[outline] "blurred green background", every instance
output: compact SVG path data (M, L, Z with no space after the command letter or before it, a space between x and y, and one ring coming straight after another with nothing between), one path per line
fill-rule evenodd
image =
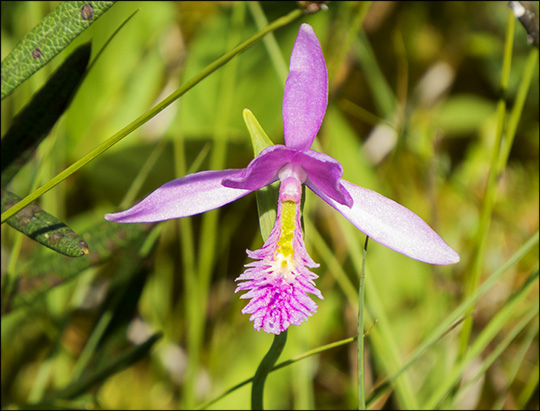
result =
M38 278L21 291L22 303L2 316L1 406L16 408L46 400L84 375L90 375L159 331L163 336L141 360L100 377L83 393L52 398L48 404L59 408L148 409L193 408L252 376L274 337L254 331L249 318L240 312L247 302L234 295L235 279L248 261L245 250L261 247L255 194L214 211L187 219L134 228L104 222L103 214L127 208L168 180L199 170L245 167L254 156L241 110L249 108L275 144L283 144L281 103L290 53L301 22L312 24L321 43L329 72L329 107L315 146L344 164L344 178L394 199L424 218L462 257L457 265L437 267L413 260L370 241L366 266L366 330L377 320L366 340L366 393L402 366L418 346L466 296L465 287L479 251L478 234L493 148L497 141L498 102L510 10L505 2L373 2L362 21L363 2L329 2L326 10L304 16L274 33L272 43L258 42L87 166L40 198L40 207L60 218L87 241L91 252L104 246L106 258L96 259L93 254L76 259L62 257L2 224L2 278ZM262 18L272 21L298 7L297 2L186 2L118 2L51 62L2 101L2 136L13 118L76 46L92 39L94 54L134 10L141 9L111 42L83 82L73 102L34 157L8 187L23 197L58 174L260 28ZM470 344L474 344L496 317L497 330L459 373L460 385L435 402L438 407L468 409L538 409L538 270L537 245L481 296L474 311ZM317 285L325 298L315 315L299 327L291 327L281 361L322 345L356 335L358 264L365 237L308 189L304 212L307 251L319 265ZM539 84L536 64L508 160L496 181L496 198L480 268L481 282L502 267L538 230L539 190ZM348 409L356 407L356 345L352 343L301 361L269 375L264 401L268 409ZM427 406L456 367L461 328L459 324L425 352L370 408L398 409ZM59 2L1 2L1 58ZM524 28L516 20L509 82L505 97L508 113L513 108L531 50ZM211 405L216 409L249 409L249 384ZM527 315L531 318L506 345L505 339ZM54 281L59 271L70 272L71 281ZM518 293L532 276L532 287Z

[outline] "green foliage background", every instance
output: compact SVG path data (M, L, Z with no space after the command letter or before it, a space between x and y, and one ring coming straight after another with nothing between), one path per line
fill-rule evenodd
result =
M509 124L531 56L539 56L516 20L508 88L500 101L504 48L511 13L505 2L373 2L363 17L363 2L329 2L328 10L304 16L269 35L191 89L175 103L40 198L40 207L68 224L89 245L90 255L77 258L63 257L2 224L2 304L12 306L2 314L1 406L15 408L42 403L53 407L113 409L189 409L214 398L241 381L252 377L273 337L256 331L241 310L247 303L234 294L235 279L248 261L244 250L262 246L255 194L204 215L152 225L119 225L103 221L103 214L125 209L170 179L200 170L245 167L254 156L242 112L248 107L274 143L282 143L281 104L286 68L300 22L311 23L320 40L329 70L330 104L315 146L343 163L346 179L392 198L422 216L461 256L460 264L438 267L420 263L370 241L367 256L365 316L366 342L366 394L370 408L461 408L538 409L538 247L539 173L538 64L535 65L508 158L494 180L495 200L487 227L482 221L493 151L497 143L501 104L506 105L505 125ZM134 10L140 9L110 43L85 78L71 104L32 158L9 184L9 189L23 197L74 163L260 28L256 18L272 21L298 7L296 2L184 2L117 2L56 57L2 101L2 137L15 116L75 48L91 39L94 55ZM317 284L325 298L316 314L300 327L290 327L282 361L320 346L355 336L359 263L365 236L307 189L304 214L306 248L319 264ZM356 407L356 344L344 344L270 373L265 390L265 406L270 409L347 409ZM390 384L373 394L375 386L397 373L466 297L504 266L521 247L533 243L476 301L465 363L460 346L463 323L451 328ZM2 2L1 50L3 60L19 40L60 2ZM249 384L209 406L218 409L249 409ZM468 285L477 265L480 277L477 285ZM8 290L9 278L20 282L18 290Z

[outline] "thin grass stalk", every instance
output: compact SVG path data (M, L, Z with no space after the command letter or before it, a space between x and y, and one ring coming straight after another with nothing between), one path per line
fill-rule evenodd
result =
M362 258L362 269L360 273L359 284L358 311L358 342L357 340L358 348L357 352L358 382L358 405L360 410L366 410L365 392L364 347L364 290L365 268L365 264L369 237L366 235Z
M282 85L284 86L285 84L288 73L288 67L273 33L269 33L266 37L262 38L271 62ZM251 14L256 23L258 29L260 30L268 24L268 21L261 6L259 1L249 1L247 4Z
M493 287L504 273L522 259L533 247L537 246L539 239L539 231L529 238L523 246L510 257L508 261L504 264L483 283L473 294L465 300L444 319L436 329L432 331L416 349L402 368L392 375L388 377L385 384L389 384L393 382L415 362L443 335L450 329L451 329L458 319L463 316L474 303L483 295ZM368 397L368 407L382 395L382 390L376 390Z
M388 373L393 373L402 368L399 352L396 342L397 340L393 334L390 324L390 320L387 315L383 304L373 280L365 282L367 298L366 309L364 312L364 320L373 323L375 315L379 321L378 325L370 335L374 351L379 358L385 369ZM362 259L363 252L359 245L357 238L357 232L353 231L353 227L340 218L338 221L348 247L353 264L358 273L362 272L362 264L365 264ZM412 383L407 373L392 381L396 392L397 398L403 408L412 409L418 409L418 406L415 394L412 388ZM366 266L366 272L369 272L369 266Z
M195 256L193 227L191 218L182 218L177 221L180 239L180 252L182 264L182 279L184 291L182 301L184 307L186 319L186 340L189 369L191 371L193 362L196 362L199 357L198 345L195 337L196 333L193 329L197 324L200 319L198 315L198 307L199 301L198 296L197 277L196 260ZM176 170L175 171L178 176L186 175L185 144L182 134L173 140ZM183 389L183 394L180 399L179 408L184 408L191 398L189 393L193 393L195 386L195 377L187 373Z
M487 357L483 361L481 366L472 378L471 378L464 384L460 387L460 391L457 393L455 402L459 403L460 399L467 395L467 388L476 382L480 378L485 375L487 371L502 354L521 332L531 321L535 317L537 316L539 310L539 306L535 304L534 306L529 309L524 313L517 316L520 320L511 331L506 334L503 339ZM536 332L538 331L538 323L535 328L533 325L532 330Z
M9 209L2 213L0 223L4 223L6 220L37 199L81 168L102 154L125 137L155 116L212 73L227 63L237 55L246 50L268 33L286 25L299 18L302 14L301 9L295 9L286 15L275 20L263 29L216 60L170 95L155 106L109 138L89 153L58 174L47 183L31 193Z
M515 18L512 12L508 10L508 21L506 35L506 39L500 88L501 94L497 106L497 115L498 119L497 128L495 136L486 189L481 215L475 242L477 248L475 253L473 267L470 276L465 276L465 298L469 297L477 290L485 257L487 243L492 213L494 207L497 184L497 175L500 151L503 139L506 110L506 103L505 99L509 79L512 55L512 48L514 36ZM463 358L467 351L470 335L472 330L473 318L467 318L464 323L460 336L458 351L458 358ZM473 312L475 306L471 306L468 312L469 314Z
M365 1L355 4L356 2L346 3L342 5L349 7L342 7L343 14L352 14L352 22L348 22L342 26L347 30L344 38L339 42L339 46L329 67L329 83L333 84L338 71L342 65L351 49L352 44L357 35L358 31L362 30L362 26L368 11L371 5L372 1ZM352 11L355 7L357 7L356 13Z
M522 301L537 282L539 274L537 269L525 282L516 293L512 295L497 314L493 318L477 337L463 358L459 359L451 371L443 381L439 384L437 389L422 407L422 409L438 409L459 381L462 376L465 369L474 359L479 357L484 349L491 343L496 335L508 321L518 303Z
M527 405L530 400L534 394L538 391L538 386L540 373L539 370L539 364L537 363L531 373L530 379L528 378L525 386L521 392L517 400L517 409L527 409Z
M515 380L518 372L523 363L524 360L527 353L530 349L533 342L538 333L540 326L537 318L536 320L523 340L517 352L513 358L514 358L511 368L508 374L506 389L502 392L498 392L498 398L493 407L494 410L500 410L502 409L507 398L507 396L511 386ZM524 409L524 406L518 406L517 409Z
M498 174L500 174L505 167L509 156L516 132L517 128L523 109L526 98L535 72L535 68L538 63L538 48L532 47L530 51L521 77L521 81L512 110L509 116L506 128L505 137L500 157L500 161L498 169Z

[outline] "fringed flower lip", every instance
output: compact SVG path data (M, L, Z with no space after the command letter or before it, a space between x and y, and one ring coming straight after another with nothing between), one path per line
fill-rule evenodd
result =
M309 292L320 297L319 292L312 285L315 275L305 268L313 265L303 246L300 226L292 228L290 242L293 258L287 261L277 248L283 227L283 207L292 210L292 204L299 204L299 200L284 200L287 196L296 198L300 184L305 184L316 194L333 207L363 233L391 249L423 262L440 265L457 263L461 258L428 224L411 211L390 199L342 179L343 169L340 163L330 156L310 149L325 115L328 99L328 80L326 66L320 45L312 27L304 23L300 27L290 60L290 71L286 81L283 103L284 145L274 145L266 148L243 169L231 169L198 172L171 181L163 185L130 209L121 212L105 215L106 220L123 223L153 222L190 216L221 207L278 180L282 182L278 207L278 217L272 233L262 249L248 255L261 261L248 264L246 272L237 280L248 280L239 285L237 290L251 289L243 298L253 298L243 311L251 314L257 329L263 328L267 332L278 333L292 324L297 325L315 310L316 306L298 295ZM287 216L285 224L291 228L295 218L299 218L299 210ZM276 264L278 260L286 263L280 273ZM272 278L263 277L270 271L277 275ZM274 250L269 255L264 248ZM268 307L261 311L260 306ZM289 297L282 298L287 292Z

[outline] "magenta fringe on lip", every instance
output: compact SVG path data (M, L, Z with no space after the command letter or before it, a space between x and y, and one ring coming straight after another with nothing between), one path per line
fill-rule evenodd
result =
M254 322L254 328L259 331L263 329L267 333L279 334L291 325L299 325L303 322L317 310L318 306L306 293L310 293L322 300L322 295L315 285L314 280L319 277L308 269L320 266L313 261L306 251L302 235L300 221L300 204L296 202L295 224L292 242L293 253L292 257L283 255L278 244L282 229L282 202L280 201L275 225L270 235L261 249L254 251L247 250L248 255L251 259L258 260L247 264L245 272L238 277L235 281L244 281L238 285L236 291L249 291L240 298L251 300L241 312L245 314L251 314L250 320Z

